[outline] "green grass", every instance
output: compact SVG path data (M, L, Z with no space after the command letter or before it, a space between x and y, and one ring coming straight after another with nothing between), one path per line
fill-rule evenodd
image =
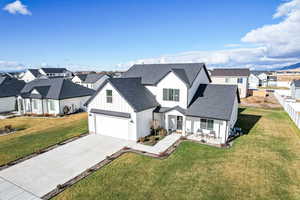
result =
M247 108L241 111L238 123L248 134L237 139L231 149L221 149L198 144L191 142L183 142L170 157L164 160L160 160L131 153L126 154L66 190L53 199L57 200L68 200L91 199L95 200L116 199L134 199L138 200L149 199L176 199L231 200L275 200L280 199L289 200L300 199L300 136L299 131L284 111L255 108Z
M25 120L30 122L33 124L27 125L22 124L24 123L18 123L13 127L27 127L18 133L0 137L0 165L5 164L9 162L30 154L47 147L55 144L72 137L77 136L83 133L87 132L87 122L86 115L81 114L75 117L71 117L64 119L42 119L26 118ZM42 123L47 123L48 120L51 124L51 120L62 120L58 123L54 123L53 126L49 126L44 129L40 131L37 129L33 129L36 131L26 132L26 128L28 129L32 126L34 126L32 121L36 121ZM23 118L15 118L10 120L20 121L24 120Z

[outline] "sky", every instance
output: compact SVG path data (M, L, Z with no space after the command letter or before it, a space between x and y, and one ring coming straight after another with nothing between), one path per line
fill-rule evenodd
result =
M300 0L291 0L287 1L277 0L165 0L71 0L53 0L49 1L33 0L0 0L0 70L12 70L44 66L61 67L66 67L72 70L123 70L136 63L165 63L188 62L205 62L208 67L245 67L261 69L283 66L300 62Z

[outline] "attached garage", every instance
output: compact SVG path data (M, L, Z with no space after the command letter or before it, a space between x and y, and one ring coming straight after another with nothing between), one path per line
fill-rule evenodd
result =
M130 134L131 121L130 114L128 113L115 112L96 109L92 109L91 111L93 120L94 122L94 133L102 135L104 135L117 138L129 140L134 139Z

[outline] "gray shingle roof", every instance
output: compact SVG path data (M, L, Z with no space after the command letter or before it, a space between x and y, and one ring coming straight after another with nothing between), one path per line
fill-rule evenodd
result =
M249 76L250 74L250 70L246 68L217 68L219 69L214 69L211 74L211 76Z
M24 88L21 91L21 96L25 98L34 98L38 96L31 94L32 90L36 89L40 94L40 98L54 99L58 100L85 96L89 96L93 95L95 91L79 85L74 83L69 80L60 78L56 78L58 79L37 79L26 84Z
M88 74L80 74L76 75L81 81L85 81L86 78Z
M92 73L91 74L87 74L86 79L85 77L84 83L94 83L100 79L104 76L104 74L100 74Z
M205 84L201 84L196 93L187 110L186 116L194 116L199 117L216 119L225 120L230 120L232 112L235 99L237 96L238 90L236 85L225 85Z
M38 69L28 69L28 71L29 71L37 78L41 76L42 75L39 71Z
M93 113L105 115L112 116L120 117L125 118L130 118L130 113L119 112L113 111L104 110L96 109L91 109L90 112Z
M0 77L0 97L6 97L15 96L19 95L20 92L25 85L25 82L17 79L16 78L4 77Z
M67 71L67 69L65 68L40 68L46 73L63 73Z
M170 72L172 71L182 80L187 84L191 86L196 77L201 70L205 70L206 74L207 74L209 79L210 79L205 64L201 63L177 63L175 64L140 64L134 65L126 72L122 73L122 78L139 77L143 78L142 79L142 84L149 85L154 85L156 84L164 77Z
M136 112L137 112L155 107L159 105L155 99L154 95L141 83L141 78L109 78L99 87L97 91L86 103L87 104L92 101L99 91L109 82L132 107Z

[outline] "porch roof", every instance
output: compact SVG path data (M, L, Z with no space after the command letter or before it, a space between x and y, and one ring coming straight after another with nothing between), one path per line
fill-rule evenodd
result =
M186 109L184 109L179 106L177 106L173 107L169 108L171 107L157 107L154 111L154 112L159 113L164 113L168 112L172 110L176 110L182 114L185 115L186 113Z
M227 85L205 84L201 84L198 89L187 110L186 116L193 116L197 117L217 119L221 120L230 121L232 113L235 100L238 96L238 101L239 101L237 85Z

